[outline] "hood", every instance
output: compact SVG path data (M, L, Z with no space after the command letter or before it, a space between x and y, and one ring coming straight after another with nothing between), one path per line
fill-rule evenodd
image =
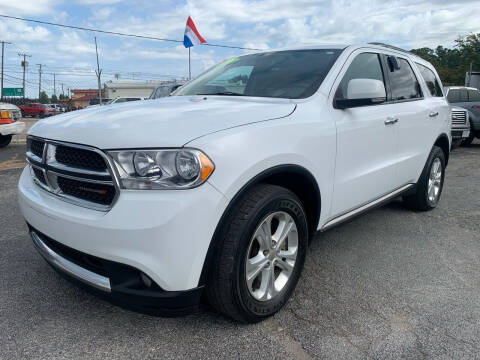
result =
M3 110L16 110L20 111L20 109L15 105L8 103L0 102L0 109Z
M30 135L56 140L89 145L104 149L127 148L170 147L179 147L196 138L215 132L229 128L288 116L294 111L296 105L289 100L280 99L249 98L218 96L173 96L154 100L139 101L121 104L101 106L67 113L38 121L29 131Z

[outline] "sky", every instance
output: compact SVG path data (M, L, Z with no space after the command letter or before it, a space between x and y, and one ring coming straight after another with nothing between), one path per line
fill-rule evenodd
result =
M454 40L460 35L480 32L480 0L385 1L369 0L346 1L300 0L230 0L226 1L202 0L137 0L0 0L0 14L119 32L182 40L187 16L192 17L200 33L209 43L263 49L279 48L302 44L346 44L377 41L388 43L408 49L421 47L454 46ZM135 39L61 28L9 19L0 18L0 40L12 42L5 47L5 87L21 87L22 70L18 53L29 53L27 73L27 96L36 96L38 92L38 64L43 64L42 87L50 96L54 89L54 75L57 95L68 89L97 87L95 74L96 62L94 37L97 35L102 81L115 80L115 73L123 80L154 80L188 77L188 50L179 43ZM252 52L244 50L197 46L192 49L192 76L196 75L222 60Z

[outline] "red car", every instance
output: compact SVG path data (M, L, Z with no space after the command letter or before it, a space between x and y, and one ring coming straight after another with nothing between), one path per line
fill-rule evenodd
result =
M19 106L20 110L21 108L22 117L29 116L37 116L41 118L48 116L55 115L55 113L54 109L50 109L49 107L43 104L39 103L30 103L28 104Z

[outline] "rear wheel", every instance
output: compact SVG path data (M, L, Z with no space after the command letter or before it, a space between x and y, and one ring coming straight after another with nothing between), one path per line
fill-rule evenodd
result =
M21 109L21 114L22 118L25 118L26 116L25 112L22 110Z
M3 135L5 136L0 135L0 148L5 147L10 144L10 143L12 139L12 135Z
M221 240L213 261L214 267L210 272L207 285L207 294L210 302L218 311L240 322L249 323L257 322L277 312L289 299L298 281L304 263L308 241L308 232L306 216L300 201L293 193L283 187L261 184L248 191L235 207L226 221L221 233Z
M39 115L40 118L44 118L45 117L45 113L44 112L40 112Z
M406 205L410 208L423 211L427 211L436 207L439 201L443 188L445 173L445 155L440 147L434 146L427 160L425 167L416 186L416 190L414 194L407 196L403 198Z

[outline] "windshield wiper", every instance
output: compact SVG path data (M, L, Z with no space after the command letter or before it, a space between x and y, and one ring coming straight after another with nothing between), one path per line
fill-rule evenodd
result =
M215 95L232 96L245 96L244 94L238 93L227 91L224 92L208 93L195 94L198 95Z

